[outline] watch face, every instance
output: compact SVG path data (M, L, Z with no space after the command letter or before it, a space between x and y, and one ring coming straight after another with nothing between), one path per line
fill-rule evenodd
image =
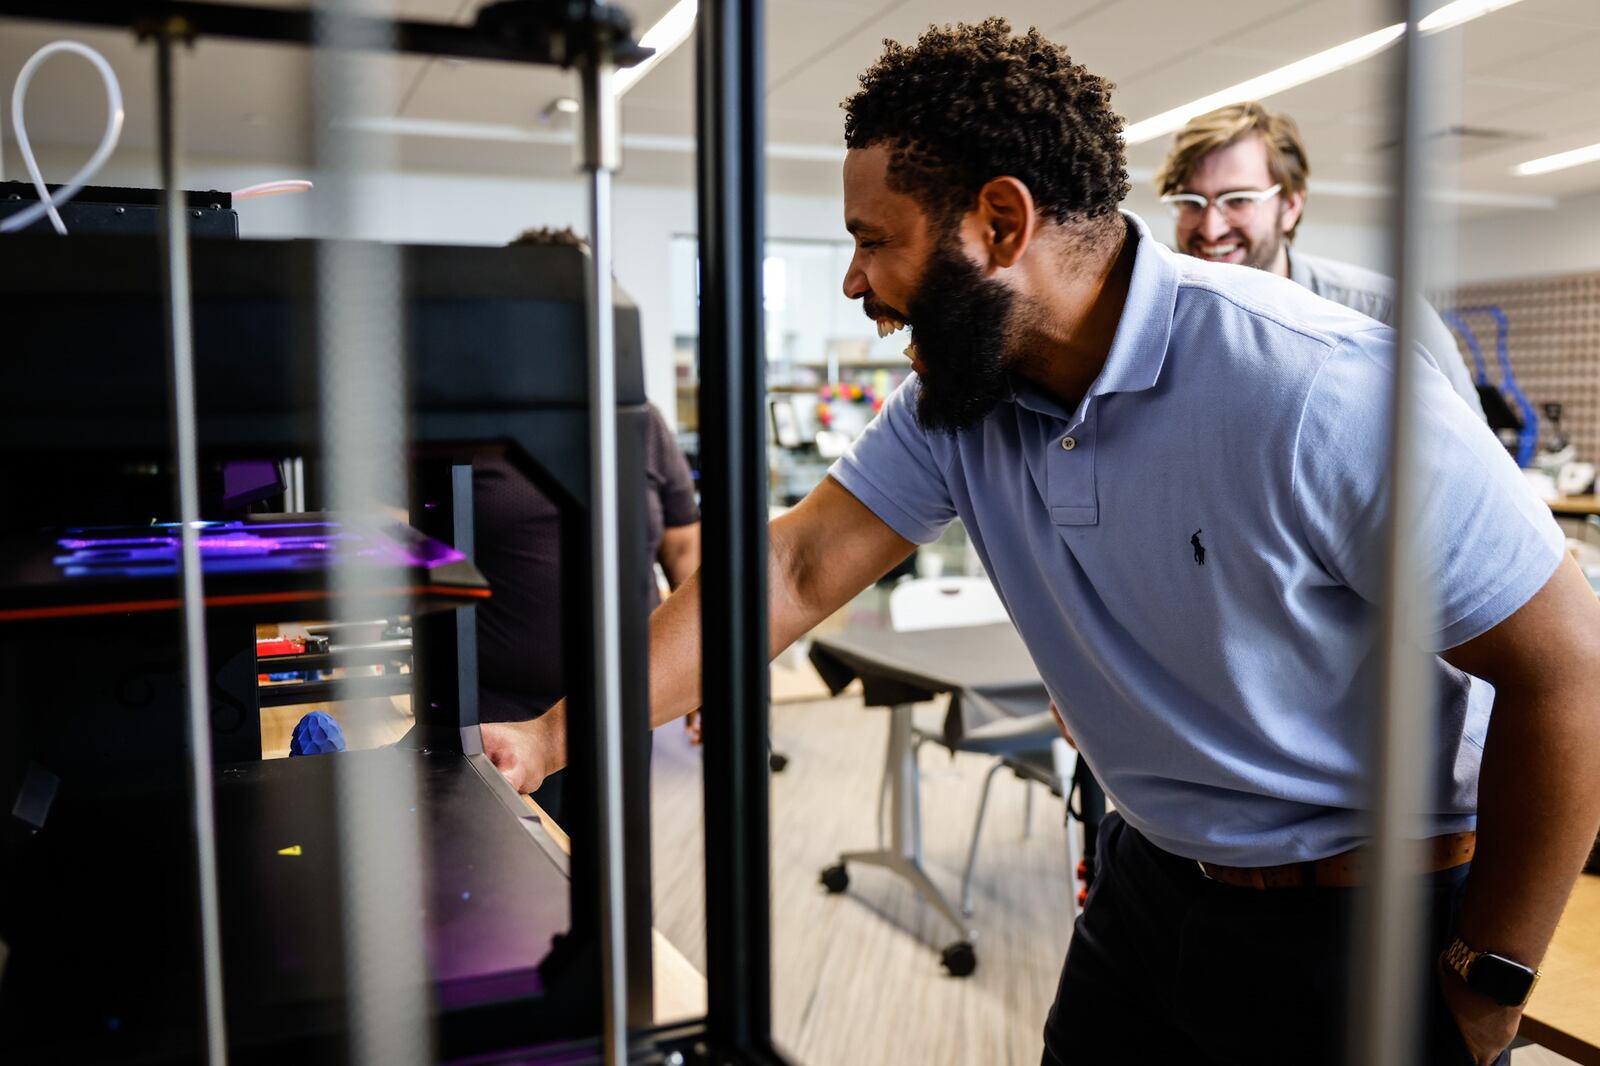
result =
M1479 956L1473 964L1467 983L1471 989L1502 1005L1509 1006L1520 1006L1527 998L1536 976L1534 971L1501 956L1486 953Z

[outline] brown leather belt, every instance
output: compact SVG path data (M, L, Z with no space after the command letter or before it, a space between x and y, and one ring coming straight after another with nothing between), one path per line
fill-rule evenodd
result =
M1364 884L1371 859L1368 848L1363 847L1318 860L1298 862L1275 866L1240 868L1204 862L1198 864L1207 878L1231 886L1256 889L1319 887L1356 887ZM1476 833L1469 831L1431 838L1423 842L1423 853L1419 873L1430 873L1450 869L1471 861L1474 856Z

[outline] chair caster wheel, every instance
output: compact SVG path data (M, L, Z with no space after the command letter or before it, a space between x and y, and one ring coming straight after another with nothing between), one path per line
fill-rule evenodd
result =
M842 863L823 869L819 880L830 894L836 894L844 892L848 888L849 880L847 870Z
M971 943L964 941L951 944L941 951L941 963L952 977L964 977L973 973L976 967L976 958L974 949Z

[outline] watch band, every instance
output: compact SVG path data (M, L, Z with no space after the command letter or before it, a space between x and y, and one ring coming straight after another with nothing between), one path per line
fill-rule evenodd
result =
M1540 976L1540 971L1494 953L1473 950L1458 935L1440 956L1440 962L1457 974L1470 989L1503 1006L1520 1007L1526 1004Z
M1473 950L1457 935L1441 955L1441 961L1465 981L1469 979L1471 967L1481 953Z

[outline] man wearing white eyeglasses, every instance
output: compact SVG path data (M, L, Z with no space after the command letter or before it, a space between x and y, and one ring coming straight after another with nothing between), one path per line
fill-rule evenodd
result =
M1176 249L1197 258L1252 267L1284 276L1321 296L1394 326L1393 279L1358 266L1309 255L1292 246L1304 210L1309 160L1294 119L1253 102L1230 105L1195 118L1178 132L1155 181L1175 220ZM1421 302L1414 335L1432 365L1441 370L1474 413L1483 418L1482 404L1451 332L1432 308Z

